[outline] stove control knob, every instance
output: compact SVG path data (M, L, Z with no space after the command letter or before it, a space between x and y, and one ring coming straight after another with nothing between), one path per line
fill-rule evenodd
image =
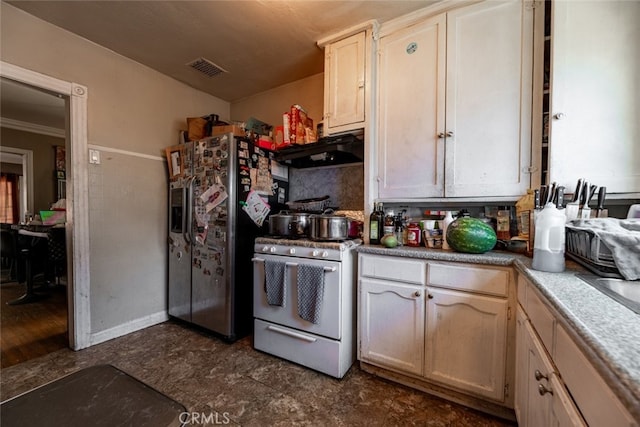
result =
M289 254L292 255L294 255L296 252L295 248L290 248L289 250Z
M272 253L275 253L277 250L278 249L274 246L273 245L270 249L271 254Z
M320 252L317 250L313 250L312 255L312 256L316 257L320 255Z
M268 246L264 246L262 249L262 252L268 252L269 249Z
M322 257L325 258L329 256L329 253L326 251L325 251L322 253Z

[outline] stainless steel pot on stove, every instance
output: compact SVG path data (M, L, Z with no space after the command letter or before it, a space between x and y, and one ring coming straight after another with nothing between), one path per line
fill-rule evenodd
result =
M291 213L288 211L280 211L280 213L270 215L269 220L269 234L274 236L291 237L301 237L309 235L309 218L311 214L307 213Z
M329 209L322 214L314 214L310 216L310 238L314 240L330 241L343 240L348 239L348 226L349 222L346 216L333 214L333 211Z
M309 236L310 226L310 218L311 214L303 212L298 212L290 214L294 217L291 226L293 231L293 235L298 237Z
M280 213L270 215L268 220L269 224L269 234L275 236L281 236L285 237L293 235L292 225L293 217L291 214L285 211L281 211Z

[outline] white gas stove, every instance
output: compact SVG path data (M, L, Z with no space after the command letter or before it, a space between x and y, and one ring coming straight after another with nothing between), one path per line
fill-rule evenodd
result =
M349 240L338 242L318 242L305 239L257 238L254 247L254 309L254 348L275 355L337 378L342 378L356 359L356 258L354 248L361 244L361 240Z

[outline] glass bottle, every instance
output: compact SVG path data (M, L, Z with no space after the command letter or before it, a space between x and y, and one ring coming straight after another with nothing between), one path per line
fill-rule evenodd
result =
M497 214L497 226L496 224L497 238L499 240L510 240L511 236L510 231L510 208L507 206L499 206Z
M369 227L369 244L376 245L380 244L380 239L382 236L384 220L384 215L382 207L382 203L374 204L374 209L370 216Z

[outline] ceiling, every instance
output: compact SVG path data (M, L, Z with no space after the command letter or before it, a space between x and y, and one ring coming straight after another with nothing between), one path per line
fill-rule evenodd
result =
M268 0L152 1L25 1L5 1L33 15L196 88L222 99L231 102L307 77L323 72L323 51L315 45L317 40L332 33L372 19L381 23L432 4L439 0L393 0L387 1L365 0L322 1L308 0L272 1ZM208 77L186 65L197 58L205 58L227 71L212 77Z

